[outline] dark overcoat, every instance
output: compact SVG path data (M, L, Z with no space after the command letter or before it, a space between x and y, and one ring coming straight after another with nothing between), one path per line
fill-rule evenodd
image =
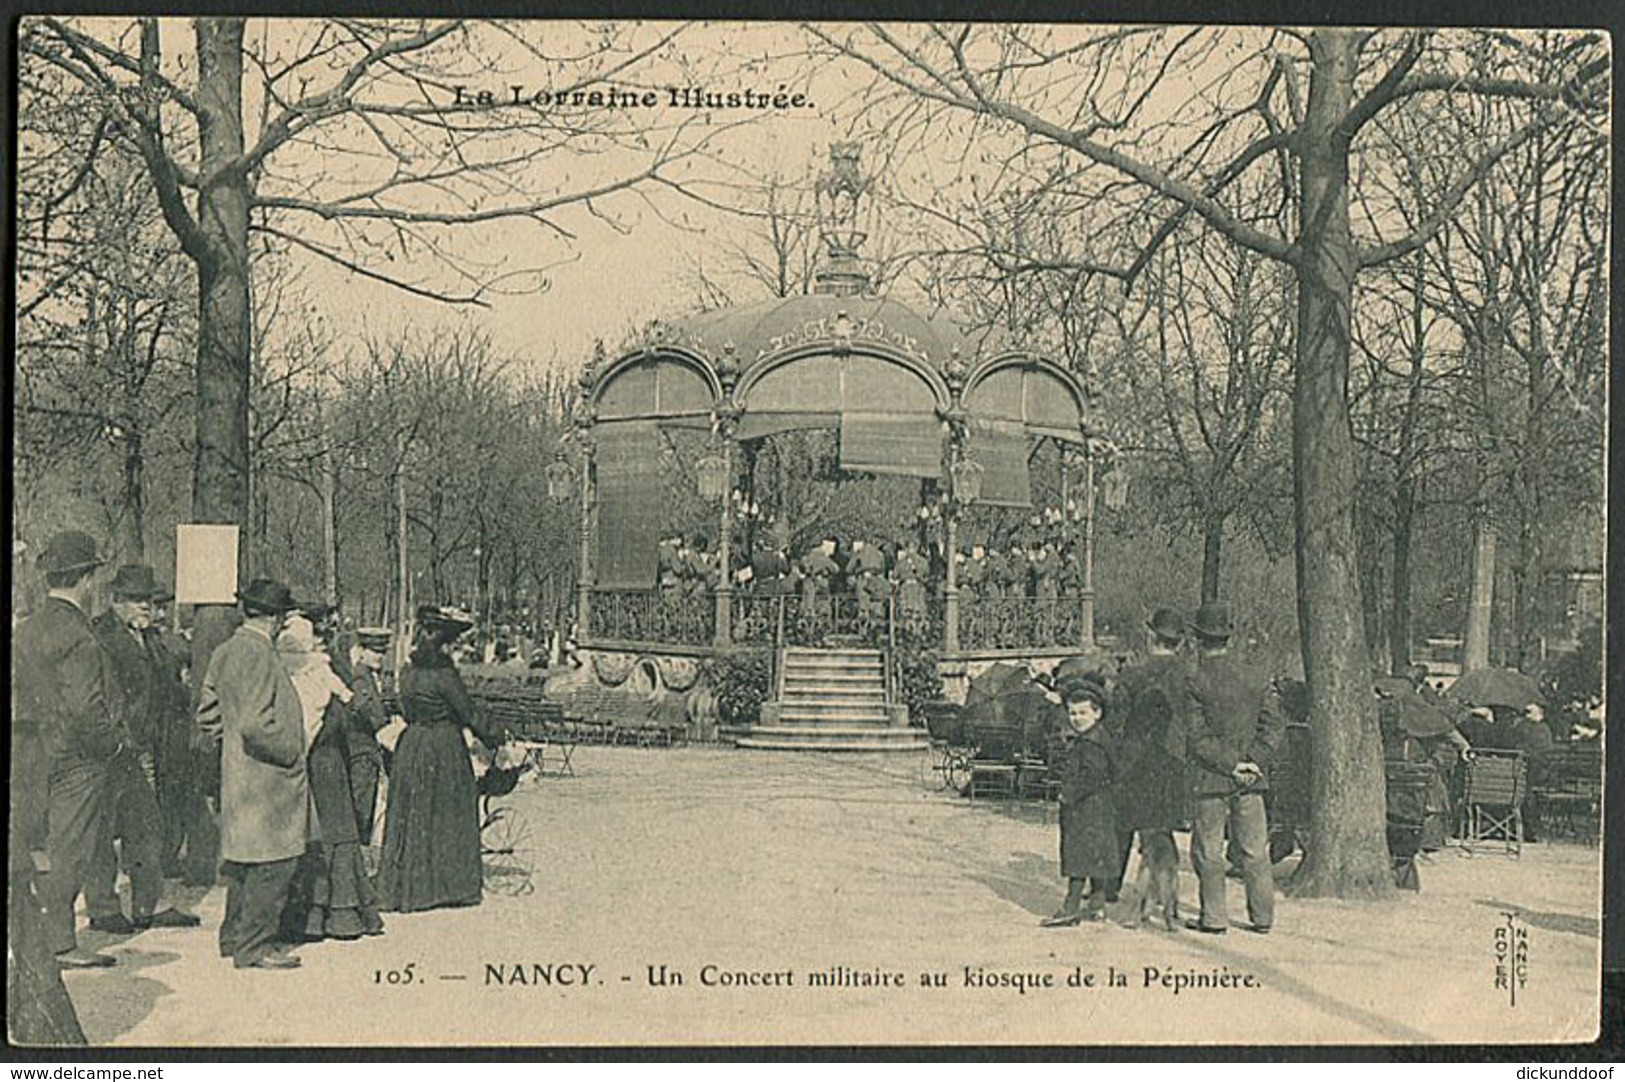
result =
M1189 666L1180 656L1154 654L1124 670L1119 679L1113 715L1122 721L1118 739L1119 771L1116 789L1117 822L1120 830L1170 830L1186 816L1184 695L1189 677Z
M80 769L103 770L119 748L130 740L117 695L118 675L113 661L98 639L86 614L66 599L49 596L38 612L21 622L14 633L13 650L16 709L12 724L38 736L51 778Z
M220 748L221 795L221 858L238 863L267 863L302 856L310 834L310 797L301 708L298 696L268 636L258 628L244 624L211 655L197 711L202 738Z
M118 706L138 750L151 754L157 751L161 732L158 674L144 639L130 629L114 611L110 610L92 620L92 627L113 662Z
M1240 762L1251 761L1267 772L1283 739L1284 727L1274 691L1264 678L1226 653L1200 657L1187 684L1188 749L1191 787L1194 796L1227 796L1243 792L1261 792L1269 788L1265 777L1241 787L1231 774Z
M346 737L350 709L335 696L330 699L324 712L323 723L307 754L307 767L311 795L321 841L330 846L359 842L359 836L352 794Z
M1068 878L1114 879L1121 874L1121 858L1117 836L1113 791L1115 772L1114 756L1104 726L1097 724L1093 729L1071 741L1062 754L1060 764L1060 849L1062 874Z

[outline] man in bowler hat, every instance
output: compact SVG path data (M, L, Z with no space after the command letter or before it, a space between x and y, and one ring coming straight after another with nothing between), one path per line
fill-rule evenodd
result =
M1217 601L1201 604L1191 626L1197 642L1198 662L1188 684L1188 751L1194 811L1191 850L1199 883L1200 919L1188 926L1214 935L1227 932L1225 842L1227 831L1242 866L1251 932L1268 933L1273 925L1274 885L1268 850L1268 828L1263 796L1267 788L1266 772L1283 737L1283 725L1269 682L1234 659L1228 650L1232 629L1227 605Z
M227 879L226 909L219 936L220 955L231 957L238 968L288 969L299 966L299 959L277 940L281 916L300 857L304 854L310 832L310 801L301 705L273 645L288 613L299 607L284 584L262 577L252 581L237 594L245 622L211 656L200 695L197 717L200 738L219 753L222 875Z
M111 607L93 621L93 629L115 666L121 709L132 740L108 765L105 822L88 871L85 896L92 929L126 936L153 927L196 927L200 922L197 916L158 906L163 887L162 858L164 824L155 789L158 754L170 714L178 705L160 659L156 657L146 634L151 628L154 602L164 596L149 565L121 565L110 586ZM119 862L114 853L115 838L120 842L122 859L131 884L130 917L125 917L115 888Z
M67 531L52 537L38 559L49 593L41 609L20 624L13 635L17 715L12 724L37 730L44 750L47 774L46 852L50 867L38 889L48 941L62 968L91 968L115 965L115 958L78 947L75 931L75 901L82 890L103 823L109 766L132 742L120 711L114 662L96 637L88 613L95 571L102 563L95 540L81 531Z

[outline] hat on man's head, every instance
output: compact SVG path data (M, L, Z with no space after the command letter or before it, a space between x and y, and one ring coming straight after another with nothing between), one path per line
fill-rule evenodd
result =
M1186 622L1183 616L1177 609L1170 607L1157 608L1147 623L1147 628L1160 639L1176 643L1183 640L1186 628Z
M1192 631L1200 638L1208 640L1227 640L1231 635L1233 630L1227 603L1211 600L1200 605L1190 626Z
M382 653L389 649L393 638L391 629L384 627L364 627L356 630L357 643L364 648Z
M116 600L153 601L169 600L173 596L158 584L152 566L144 564L126 564L119 567L109 587L110 594Z
M237 592L237 597L247 615L278 615L293 611L301 607L285 584L270 578L255 578L245 587Z
M476 620L465 610L455 606L445 606L425 605L419 607L416 614L419 623L425 625L433 625L446 627L455 626L465 629L475 627Z
M50 538L38 559L38 568L45 573L64 572L99 566L107 562L98 554L96 541L89 534L76 530L67 530L59 533Z

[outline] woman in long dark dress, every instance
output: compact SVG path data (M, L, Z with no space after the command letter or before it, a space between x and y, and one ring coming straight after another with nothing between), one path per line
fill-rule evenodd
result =
M401 714L407 724L394 751L379 879L382 909L403 912L480 903L483 883L476 781L462 730L467 727L490 748L501 742L463 685L447 649L474 621L456 609L425 607L418 611L419 635L400 683Z
M278 640L279 651L305 712L307 731L314 730L307 743L307 771L320 839L311 841L297 871L282 921L288 938L315 941L327 938L343 940L383 934L383 923L377 912L377 893L365 870L346 754L345 731L349 718L350 689L338 676L307 618L292 616Z

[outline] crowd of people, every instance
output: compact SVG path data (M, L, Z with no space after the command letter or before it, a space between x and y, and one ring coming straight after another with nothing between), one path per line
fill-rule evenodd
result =
M1159 608L1147 626L1147 654L1118 671L1078 657L1061 662L1050 681L1067 708L1062 748L1050 760L1060 780L1061 870L1069 886L1060 910L1043 923L1061 927L1101 918L1119 896L1136 836L1141 857L1134 922L1160 908L1164 925L1221 934L1227 929L1225 877L1239 875L1244 884L1250 931L1267 933L1274 922L1273 866L1294 847L1272 850L1272 773L1297 772L1300 785L1308 784L1307 703L1299 681L1271 681L1230 654L1231 622L1223 603L1205 603L1188 624L1175 609ZM1419 802L1421 852L1442 848L1460 820L1465 762L1486 753L1515 752L1523 756L1528 775L1520 809L1522 841L1536 841L1545 830L1536 793L1547 780L1553 755L1564 743L1597 741L1601 722L1580 703L1566 713L1570 721L1555 734L1538 700L1476 704L1442 694L1423 665L1411 665L1403 678L1373 677L1386 761L1429 766L1427 789ZM1182 925L1178 920L1176 826L1190 824L1191 858L1199 882L1200 914ZM1403 861L1396 860L1396 880L1403 884Z
M475 622L460 610L427 606L417 611L417 638L399 679L398 707L387 700L380 677L392 642L388 629L341 630L331 606L297 601L285 584L264 577L237 592L239 625L210 655L195 698L189 690L185 643L171 639L155 616L170 598L147 565L124 565L110 578L106 612L92 613L100 557L95 539L78 530L53 536L36 561L47 591L41 606L13 625L10 930L14 958L7 977L16 1039L69 1044L83 1039L61 983L60 970L114 966L118 959L79 943L76 906L83 895L90 930L126 937L154 928L198 928L200 917L163 902L167 880L200 885L226 884L225 913L218 932L220 954L241 969L293 969L298 943L384 935L383 913L478 904L483 893L478 799L465 728L491 749L504 742L464 687L447 651ZM121 865L129 881L128 913L115 887Z
M200 918L164 902L167 881L227 887L219 953L244 970L297 968L299 943L383 935L385 913L479 904L483 886L477 785L464 730L490 750L505 743L458 676L452 653L476 622L459 608L424 606L393 704L381 680L392 644L388 629L343 630L330 606L296 600L285 583L255 578L237 593L240 624L211 654L195 695L188 689L188 645L163 630L162 607L172 599L148 565L121 565L106 585L107 609L92 613L101 558L94 537L71 530L53 537L36 560L47 596L13 631L10 924L12 1025L18 1039L52 1044L82 1040L59 971L116 965L116 958L80 945L75 906L83 895L89 929L127 937L154 928L198 928ZM1164 607L1147 622L1147 654L1116 672L1078 656L1059 663L1050 682L1067 708L1063 743L1052 760L1059 780L1061 869L1067 894L1046 927L1099 919L1121 895L1136 837L1140 855L1136 921L1158 910L1164 927L1227 933L1226 875L1243 879L1250 932L1271 931L1275 897L1266 796L1286 731L1276 685L1231 654L1232 623L1225 604L1206 601L1191 618ZM923 609L929 562L912 543L884 547L826 538L792 562L780 551L759 556L739 585L815 598L845 590L881 605L894 590L904 620ZM1438 766L1431 845L1443 844L1456 768L1475 748L1522 750L1535 772L1555 741L1540 704L1480 706L1421 736L1396 721L1397 692L1377 681L1386 756ZM691 546L674 537L662 543L660 589L672 597L705 579L704 538ZM1188 822L1200 912L1180 921L1175 830ZM980 548L966 555L966 594L1010 588ZM1408 693L1444 713L1452 707L1414 666ZM1026 564L1029 588L1047 590L1051 555ZM130 881L127 913L116 887L121 866ZM1532 806L1524 816L1530 837L1540 828ZM1581 719L1572 738L1596 738Z
M940 609L933 615L931 599L941 597L946 581L946 561L941 546L910 539L869 540L826 535L795 549L786 541L736 553L730 573L735 593L746 598L791 598L791 617L815 632L820 624L859 632L882 625L892 602L897 625L904 634L927 635L941 618ZM1048 645L1064 632L1057 603L1080 592L1079 569L1073 544L1036 528L1012 538L1003 552L997 546L968 545L954 555L956 582L969 639L989 646ZM659 541L656 582L661 605L654 633L680 637L685 613L696 612L717 588L720 558L705 534L673 534ZM748 609L743 634L750 633Z
M1230 654L1232 627L1227 605L1208 601L1189 623L1173 608L1157 609L1149 623L1147 656L1113 674L1080 657L1061 662L1054 672L1054 685L1066 706L1067 726L1055 764L1059 778L1061 871L1069 886L1060 908L1043 925L1062 928L1105 917L1108 906L1118 902L1136 837L1139 841L1140 881L1135 887L1136 923L1155 907L1168 931L1183 927L1218 936L1229 931L1225 878L1234 860L1244 880L1249 931L1267 935L1274 923L1274 885L1264 801L1270 767L1282 742L1283 723L1271 682ZM1187 922L1180 921L1177 885L1178 859L1173 832L1188 816L1191 828L1191 854L1199 891L1199 914ZM1187 637L1194 642L1194 654L1183 652Z

